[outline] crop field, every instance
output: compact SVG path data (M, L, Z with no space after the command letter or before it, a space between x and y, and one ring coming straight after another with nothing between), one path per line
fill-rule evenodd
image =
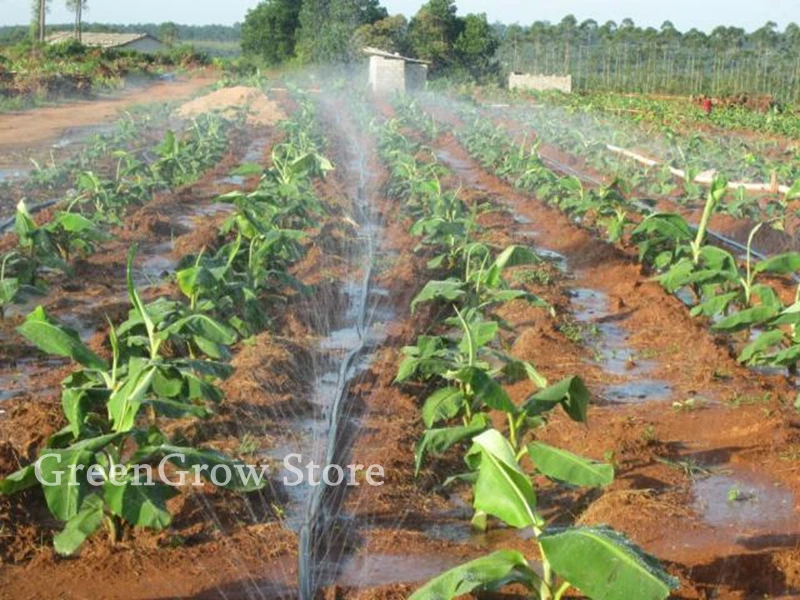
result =
M694 98L584 90L577 93L511 91L497 85L434 78L425 89L403 94L368 93L364 63L265 71L219 60L129 93L0 114L0 598L222 598L328 600L567 599L621 600L798 598L800 593L800 121L793 106L764 111L734 100L707 113Z

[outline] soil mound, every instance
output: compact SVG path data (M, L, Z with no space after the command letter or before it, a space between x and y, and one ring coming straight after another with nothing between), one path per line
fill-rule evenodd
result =
M238 108L248 106L248 124L254 126L271 126L286 118L285 114L277 102L270 100L261 90L251 87L238 86L221 89L183 104L176 112L180 117L189 118L217 110L226 116L234 117Z

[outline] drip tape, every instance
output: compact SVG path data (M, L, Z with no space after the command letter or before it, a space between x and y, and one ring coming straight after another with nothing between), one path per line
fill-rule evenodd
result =
M28 208L29 213L35 214L53 206L59 203L61 201L56 199L52 199L47 201L46 201ZM14 224L17 217L10 217L0 223L0 233L6 233Z

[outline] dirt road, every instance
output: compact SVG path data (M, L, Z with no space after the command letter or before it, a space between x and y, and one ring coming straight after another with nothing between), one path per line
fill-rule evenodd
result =
M83 101L5 114L0 114L0 167L8 167L20 164L27 164L27 159L50 147L64 135L68 130L111 122L124 110L134 105L185 98L214 82L216 78L213 72L206 71L191 77L183 77L173 81L162 81L143 87L138 87L109 99Z

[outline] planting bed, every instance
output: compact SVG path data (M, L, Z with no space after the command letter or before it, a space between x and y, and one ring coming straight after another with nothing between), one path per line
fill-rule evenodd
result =
M689 313L695 299L670 294L638 256L630 227L609 244L603 221L590 211L578 219L539 182L526 188L520 175L480 156L461 108L428 99L413 107L329 92L313 95L283 92L257 102L276 112L246 127L235 121L218 140L220 156L121 210L120 222L105 223L92 252L77 252L66 271L42 269L43 293L7 307L0 333L0 479L37 460L50 437L76 418L62 411L60 386L81 361L38 351L22 321L37 306L76 332L87 348L106 361L111 355L110 327L119 329L137 303L169 298L218 324L166 341L157 361L201 360L231 367L227 376L204 380L220 390L220 404L174 417L156 403L160 388L146 391L128 429L156 425L169 444L218 451L228 459L268 466L269 480L260 488L189 488L155 506L166 513L161 527L136 526L109 501L103 513L116 529L102 528L64 557L63 523L39 485L0 498L0 596L12 598L404 598L417 591L416 599L454 596L437 576L490 553L510 582L496 598L527 598L523 585L534 585L544 598L576 597L709 598L795 597L800 591L800 428L794 380L778 368L749 368L737 360L750 330L728 333ZM383 466L383 486L285 486L283 458L293 452L323 464ZM226 274L207 290L190 269L238 269L245 245L271 241L281 248L258 254L235 279L254 294L238 297ZM791 306L795 288L783 273L764 272L780 301ZM562 554L558 544L571 535L604 542L590 554L573 544ZM593 571L591 564L610 564L606 551L629 579ZM131 148L148 149L162 140L155 127ZM459 581L493 582L480 568ZM193 143L180 121L171 121L178 139ZM54 207L36 216L39 227L58 215ZM121 417L107 419L102 411L103 426L119 432ZM90 167L110 178L111 165L100 160ZM0 242L6 252L21 240L9 233ZM638 547L627 546L600 525L608 525ZM447 479L471 470L478 483ZM460 436L446 443L436 439L444 429ZM660 566L645 562L639 550L654 556ZM488 488L480 479L503 472ZM146 345L150 330L134 329ZM430 402L444 389L451 399ZM138 251L128 268L129 247Z

